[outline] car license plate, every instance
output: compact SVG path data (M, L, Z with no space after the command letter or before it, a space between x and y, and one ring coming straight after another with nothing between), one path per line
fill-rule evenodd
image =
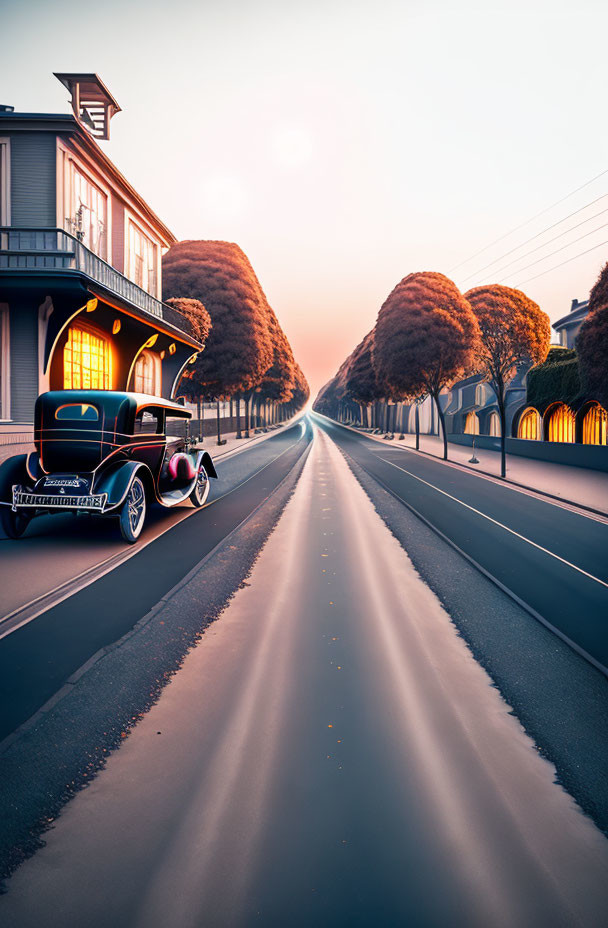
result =
M20 507L49 508L75 508L91 510L103 510L107 498L107 494L83 496L35 494L13 489L13 509Z

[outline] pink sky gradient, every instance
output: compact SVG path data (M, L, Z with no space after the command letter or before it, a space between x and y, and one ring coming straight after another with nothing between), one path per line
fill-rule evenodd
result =
M405 2L227 0L221 4L186 0L93 4L27 0L2 10L4 40L1 101L23 111L67 112L67 93L52 76L53 70L97 71L124 109L112 122L112 139L104 149L179 237L235 240L249 256L315 393L370 328L384 299L401 278L415 269L445 271L607 168L608 130L605 118L605 41L608 6L592 0L573 3L516 0ZM608 239L608 212L608 173L586 189L450 275L462 289L495 279L494 271L563 230L596 214L598 218L514 264L503 283L514 285ZM608 254L607 244L522 287L554 320L567 312L573 297L585 298ZM476 276L466 277L547 226L606 193L605 199ZM518 269L564 245L568 247L524 272Z

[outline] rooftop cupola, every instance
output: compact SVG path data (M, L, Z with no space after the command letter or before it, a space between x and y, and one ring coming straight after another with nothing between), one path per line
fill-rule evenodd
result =
M94 138L108 140L110 121L115 114L121 111L120 107L96 73L59 73L53 73L70 92L72 109L76 118L84 125Z

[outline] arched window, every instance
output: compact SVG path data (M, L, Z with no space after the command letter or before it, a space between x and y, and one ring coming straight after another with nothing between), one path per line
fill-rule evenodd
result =
M501 432L500 425L500 418L497 412L492 412L489 418L488 425L489 427L488 434L493 437L500 437Z
M475 405L480 406L484 405L485 393L485 389L483 384L477 384L475 390Z
M575 441L575 417L571 409L565 403L557 403L546 414L546 426L545 430L546 440L551 442L572 443Z
M582 441L584 444L607 445L607 432L608 414L606 410L597 403L593 403L588 409L583 418L582 427Z
M112 389L112 356L110 340L102 333L87 327L73 326L68 330L68 338L63 350L64 389Z
M538 411L534 408L530 407L524 411L519 421L517 437L521 439L532 440L540 440L541 436L541 420Z
M160 382L161 366L160 358L154 353L145 349L141 353L137 359L134 370L134 381L133 388L135 392L143 393L153 395L159 395L161 388Z
M477 415L473 412L469 412L466 417L464 430L465 434L479 435L479 420Z

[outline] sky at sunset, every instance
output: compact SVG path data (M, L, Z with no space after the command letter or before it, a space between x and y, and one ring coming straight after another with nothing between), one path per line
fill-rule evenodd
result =
M606 115L608 3L589 0L569 3L507 0L401 2L324 0L227 0L211 2L104 0L104 4L0 0L2 41L0 102L26 112L68 112L67 92L52 75L53 71L97 71L124 110L113 119L111 142L102 143L106 152L178 237L236 241L248 255L315 393L373 324L380 305L398 281L413 270L447 272L463 290L484 281L520 285L555 320L568 311L572 297L585 298L608 254L608 122ZM602 176L507 237L503 236L598 175Z

